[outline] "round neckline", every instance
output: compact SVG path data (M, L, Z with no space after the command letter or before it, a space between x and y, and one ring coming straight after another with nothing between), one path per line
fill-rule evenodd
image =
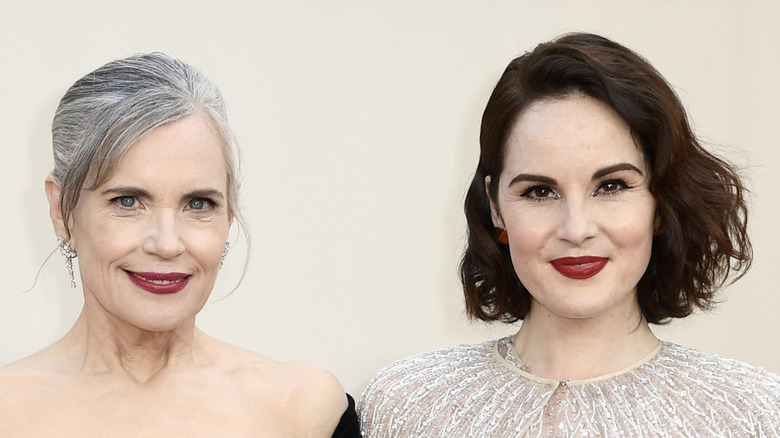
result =
M506 368L511 371L533 381L556 387L561 385L566 386L576 386L605 380L628 373L638 368L656 358L665 344L660 340L654 349L646 355L637 361L617 371L586 379L576 379L561 381L556 379L539 377L527 371L508 361L499 351L499 344L505 339L508 348L514 348L514 342L512 336L499 339L493 342L492 354L493 358Z

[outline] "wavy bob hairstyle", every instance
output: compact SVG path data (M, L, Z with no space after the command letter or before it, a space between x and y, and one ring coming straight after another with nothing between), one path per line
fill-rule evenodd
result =
M637 286L638 302L644 318L651 323L662 323L691 314L696 308L709 309L714 302L714 294L733 272L738 279L749 269L752 259L752 248L747 233L747 208L744 187L734 166L704 149L693 133L680 100L665 79L641 56L614 41L594 34L574 33L537 46L534 50L511 61L500 78L490 97L482 117L479 163L465 199L468 239L460 270L468 316L482 320L512 322L523 319L530 310L531 296L514 271L508 246L498 243L490 214L490 199L496 199L508 136L525 109L534 102L560 98L575 94L597 99L612 108L627 124L650 169L650 190L655 198L662 232L654 236L650 261ZM485 189L485 176L491 176L490 198Z

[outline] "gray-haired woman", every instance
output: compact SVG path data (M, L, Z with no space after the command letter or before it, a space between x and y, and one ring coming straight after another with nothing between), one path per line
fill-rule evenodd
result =
M74 287L73 260L78 257L84 300L83 310L72 329L58 342L40 352L0 369L0 436L71 436L75 437L170 436L202 437L227 436L321 437L358 435L353 403L332 374L303 363L282 363L226 344L203 333L195 326L195 318L209 297L229 246L228 233L232 221L242 222L237 202L236 147L219 90L193 66L156 52L111 62L78 80L62 98L52 125L55 167L45 184L53 225Z

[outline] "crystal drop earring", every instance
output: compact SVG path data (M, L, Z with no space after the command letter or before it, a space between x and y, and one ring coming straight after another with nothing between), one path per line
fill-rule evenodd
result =
M219 269L221 269L228 254L230 249L230 242L231 241L227 240L221 258L219 266Z
M70 282L71 288L76 288L76 284L72 260L77 257L77 251L71 249L70 242L66 241L62 236L58 236L58 245L60 249L60 252L65 262L66 268L70 277Z

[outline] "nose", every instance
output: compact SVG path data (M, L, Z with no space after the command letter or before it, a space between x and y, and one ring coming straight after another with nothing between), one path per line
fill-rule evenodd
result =
M144 241L143 248L146 253L153 254L165 259L169 259L178 256L184 252L184 245L181 234L181 228L176 213L172 210L164 210L157 213L151 220L151 225L147 235Z
M561 220L556 232L556 236L560 239L567 241L574 245L581 245L589 239L596 235L598 231L598 225L594 219L594 215L586 201L568 200L560 204L561 212Z

